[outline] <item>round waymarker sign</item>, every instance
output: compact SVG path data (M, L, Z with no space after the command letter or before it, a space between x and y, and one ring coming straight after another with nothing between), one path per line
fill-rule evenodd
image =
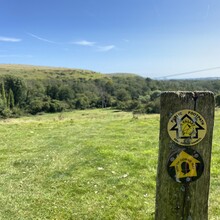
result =
M202 158L198 152L190 148L184 148L172 153L169 157L167 165L167 169L168 173L173 180L180 183L188 183L197 180L202 175L204 168L204 163Z
M207 131L207 127L205 119L197 112L192 110L186 109L179 111L172 115L172 116L169 120L167 127L168 133L171 139L178 144L184 146L190 146L194 145L198 143L204 138Z

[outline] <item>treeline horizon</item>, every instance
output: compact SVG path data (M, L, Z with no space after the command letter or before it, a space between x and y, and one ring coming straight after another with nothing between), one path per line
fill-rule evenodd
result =
M28 114L51 113L80 109L103 108L113 108L125 111L131 111L135 113L160 113L160 94L164 91L212 91L216 99L216 106L220 106L220 80L216 79L198 80L200 79L190 80L155 80L131 74L115 74L109 75L81 70L49 69L40 69L34 68L22 69L4 68L0 70L0 117L6 118L20 116Z

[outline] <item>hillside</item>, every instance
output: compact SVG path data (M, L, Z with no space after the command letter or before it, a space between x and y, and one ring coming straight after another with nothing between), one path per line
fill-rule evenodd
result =
M214 79L204 80L153 80L149 78L144 78L138 75L125 73L109 74L104 74L87 70L49 67L25 65L6 65L0 64L0 116L5 117L12 117L27 114L35 114L45 112L57 112L76 109L105 108L109 107L126 111L131 111L141 113L159 113L160 101L159 97L162 91L174 91L178 90L187 91L213 91L216 96L217 106L220 106L220 80Z
M103 75L97 72L87 70L64 68L53 67L41 66L23 65L15 64L0 64L0 75L10 74L12 75L21 77L25 79L56 79L63 78L67 79L84 78L88 79L92 78L93 79L103 77Z

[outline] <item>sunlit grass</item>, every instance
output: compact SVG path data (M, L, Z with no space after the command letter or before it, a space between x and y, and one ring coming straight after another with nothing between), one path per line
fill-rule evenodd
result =
M0 207L0 219L58 219L62 220L79 219L154 219L156 174L157 162L159 127L159 115L141 115L135 120L131 113L119 112L111 110L90 110L65 113L5 120L0 122ZM219 214L219 183L220 179L219 162L220 155L219 138L219 127L220 114L217 113L216 118L215 133L213 147L212 170L212 182L210 190L210 219L218 219Z
M12 75L16 76L21 77L26 80L36 80L57 79L63 79L61 78L70 79L79 79L77 78L84 79L94 79L101 78L105 77L105 76L97 72L86 70L81 69L65 68L41 66L26 65L12 64L0 64L0 76L8 75Z

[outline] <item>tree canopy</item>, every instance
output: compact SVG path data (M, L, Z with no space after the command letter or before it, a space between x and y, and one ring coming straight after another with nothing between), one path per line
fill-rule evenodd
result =
M57 112L76 109L99 108L103 108L112 107L120 110L137 112L142 113L159 113L160 99L160 93L163 91L196 91L200 90L205 91L213 91L216 97L216 106L220 106L220 80L216 79L198 80L154 80L149 78L145 78L132 74L103 74L81 70L65 69L38 69L35 67L25 69L10 68L9 70L0 68L0 117L12 117L27 114L35 114L43 112Z

